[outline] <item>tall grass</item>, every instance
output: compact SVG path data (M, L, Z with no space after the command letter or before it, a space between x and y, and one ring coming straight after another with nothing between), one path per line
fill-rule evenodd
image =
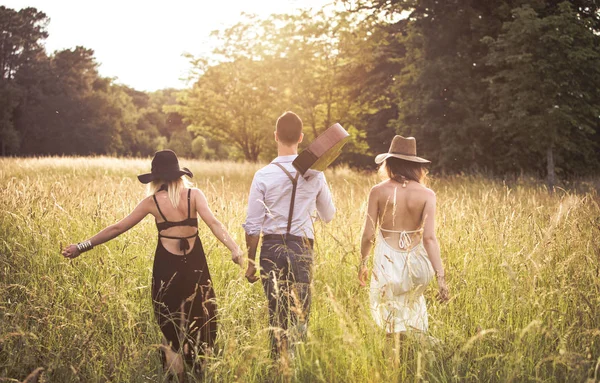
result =
M268 356L266 300L260 284L248 284L225 250L202 224L200 229L216 289L220 320L217 354L208 362L205 379L212 382L261 382L266 381L351 382L429 381L433 382L596 381L600 379L600 212L598 194L559 191L550 196L544 188L524 180L508 185L479 177L451 177L432 180L431 186L438 193L438 234L453 299L445 305L435 301L435 284L427 290L431 338L413 335L389 341L370 319L367 290L359 287L356 278L360 235L367 194L377 176L340 169L326 172L339 213L330 225L318 225L312 312L308 339L290 365L275 365ZM131 231L73 261L64 260L59 252L62 245L82 240L129 213L145 193L135 176L149 169L149 160L95 158L0 159L0 381L20 381L37 367L45 367L44 379L49 382L149 382L163 379L157 348L162 337L153 317L150 295L151 272L157 234L153 221L149 217ZM212 209L238 242L242 244L247 192L257 165L181 161L194 172L196 185L207 194Z

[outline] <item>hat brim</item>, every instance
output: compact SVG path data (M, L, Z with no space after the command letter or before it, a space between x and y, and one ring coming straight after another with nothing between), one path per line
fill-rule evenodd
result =
M380 164L387 159L391 157L397 158L412 162L421 163L430 163L432 162L428 160L420 157L391 153L384 153L377 155L375 158L375 162L376 164Z
M149 173L143 174L136 176L141 183L146 184L158 179L160 180L169 181L174 180L181 177L185 175L191 178L193 177L193 173L187 168L183 167L177 171L163 174L159 174Z

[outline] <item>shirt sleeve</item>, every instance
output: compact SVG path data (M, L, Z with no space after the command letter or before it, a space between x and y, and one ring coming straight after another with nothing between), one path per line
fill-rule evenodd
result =
M261 233L265 215L264 191L262 187L262 183L257 179L257 175L255 173L251 186L248 201L247 217L245 223L242 225L246 233L251 236L257 236Z
M321 185L320 190L317 196L316 204L318 216L321 220L327 223L331 221L335 215L336 209L334 205L332 197L331 192L325 178L325 176L322 172L320 176Z

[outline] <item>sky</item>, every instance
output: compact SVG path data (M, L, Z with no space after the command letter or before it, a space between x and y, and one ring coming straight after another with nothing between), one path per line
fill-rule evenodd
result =
M319 9L333 0L171 0L167 2L154 0L112 0L96 1L74 0L3 0L1 5L18 10L30 6L44 12L50 19L45 47L48 53L81 45L94 50L96 59L100 63L99 72L103 76L116 78L116 82L144 91L152 91L169 87L182 88L188 86L184 80L191 66L181 54L190 53L194 55L209 54L215 45L215 40L209 36L211 31L225 28L241 20L241 12L250 13L265 17L273 13L287 13L299 8Z

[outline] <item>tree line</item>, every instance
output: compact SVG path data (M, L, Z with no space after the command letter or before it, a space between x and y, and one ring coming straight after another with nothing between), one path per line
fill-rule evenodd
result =
M275 118L285 110L294 110L303 118L308 142L336 121L341 123L353 137L340 160L358 166L371 166L373 154L386 151L394 134L416 136L420 153L433 161L434 170L448 173L478 171L500 174L519 172L547 176L551 185L557 173L562 178L596 173L600 162L600 6L594 0L493 0L482 2L467 0L345 0L319 10L306 10L260 19L251 15L231 27L212 33L220 44L209 56L189 57L192 86L180 91L168 90L146 95L99 76L92 51L81 47L47 56L39 44L45 37L46 15L32 8L16 12L2 7L2 30L13 42L1 41L2 66L0 137L4 154L104 153L143 155L177 142L187 154L207 158L229 158L256 161L273 157L272 132ZM10 23L11 17L24 19L21 30ZM72 146L71 151L60 146L62 141Z
M49 55L45 51L42 44L48 36L47 28L49 19L44 13L34 8L25 8L17 11L0 5L0 27L2 34L0 42L0 150L2 155L83 155L96 154L145 156L153 154L155 150L170 147L187 156L192 156L191 135L188 131L181 115L163 111L164 106L176 103L176 89L167 89L151 93L140 92L127 86L116 84L113 79L100 76L93 50L80 46L55 52Z

